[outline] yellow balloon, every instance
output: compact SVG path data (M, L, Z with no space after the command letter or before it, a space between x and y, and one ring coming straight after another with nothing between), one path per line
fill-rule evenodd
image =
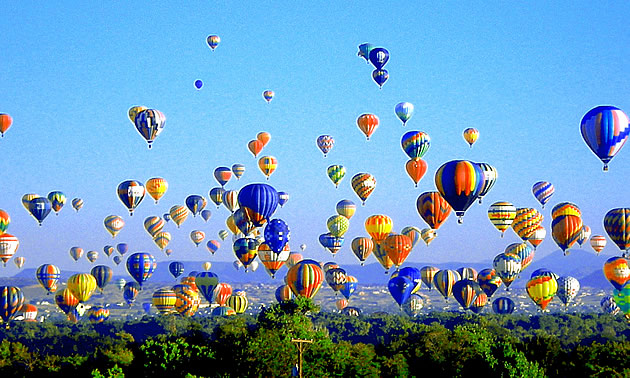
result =
M70 277L67 282L67 287L76 298L82 303L88 301L93 293L97 286L95 277L90 274L86 273L79 273L81 274L76 274Z

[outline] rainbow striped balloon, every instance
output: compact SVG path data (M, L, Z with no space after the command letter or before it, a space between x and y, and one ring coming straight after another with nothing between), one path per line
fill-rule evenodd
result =
M457 223L462 223L465 212L475 201L480 196L485 184L485 177L483 169L477 164L466 160L453 160L442 165L437 171L435 175L435 183L438 190L444 199L451 205L459 219Z
M611 239L617 246L620 250L625 251L626 255L630 250L630 208L617 208L609 211L604 218L604 228Z
M539 181L534 184L532 188L532 192L535 197L541 204L543 209L545 205L549 200L554 193L555 189L553 185L549 182L545 181Z
M422 131L409 131L402 136L401 140L401 144L403 151L407 154L410 159L421 158L425 155L428 150L430 146L430 138L428 134Z
M353 189L357 195L362 201L363 206L367 198L371 195L375 188L376 184L375 177L368 173L358 173L352 177L351 184Z
M287 271L286 280L288 285L295 296L300 296L308 298L313 298L319 290L324 280L324 273L317 261L309 259L304 259L297 263Z
M488 210L488 217L491 222L495 227L495 228L501 232L501 237L503 237L504 233L513 223L516 216L517 209L514 205L509 202L501 201L500 202L496 202L491 205Z

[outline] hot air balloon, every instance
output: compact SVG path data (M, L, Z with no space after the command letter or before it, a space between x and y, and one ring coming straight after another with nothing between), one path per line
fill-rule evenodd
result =
M205 207L207 203L206 199L202 196L198 195L188 195L185 201L186 205L186 206L190 212L193 216L194 217L202 211Z
M258 162L258 165L262 173L266 176L267 180L268 180L271 174L276 170L277 166L277 160L275 157L271 156L265 156L261 158L260 158Z
M219 45L220 41L220 37L217 35L209 35L206 40L207 43L213 52L218 45Z
M357 118L357 124L359 128L365 135L367 140L369 140L374 131L378 128L379 124L379 119L376 115L372 114L363 114Z
M206 245L207 248L209 252L210 252L213 254L220 248L220 244L218 241L214 240L209 240Z
M233 292L231 285L227 283L220 283L215 287L213 295L214 297L214 301L220 305L220 306L224 306L226 303L228 298L232 295L232 290Z
M190 285L177 285L172 288L176 295L175 309L179 315L186 317L190 317L194 315L199 308L200 300L198 292L189 286Z
M581 211L577 205L573 203L569 202L562 202L555 205L552 209L552 219L558 218L564 215L571 215L581 217Z
M374 190L376 184L376 180L371 174L367 173L358 173L352 177L351 184L353 189L357 195L361 200L363 205L365 205L365 202Z
M78 247L74 246L76 247L71 247L69 252L71 257L76 261L77 261L83 256L84 252L84 251L82 248Z
M324 279L324 274L318 263L316 261L309 259L305 259L300 261L290 268L286 276L287 283L294 295L312 299L318 292Z
M105 245L107 246L104 246L103 250L107 257L109 257L114 253L115 249L114 247L110 245Z
M170 314L174 311L176 300L176 294L172 289L168 288L162 288L154 292L152 296L152 304L158 311L162 315L166 315Z
M194 244L198 247L201 242L205 239L205 234L203 231L199 230L192 230L190 234L190 238Z
M131 217L135 208L140 204L143 199L145 195L145 188L140 182L133 180L128 180L119 184L117 190L118 198L129 211Z
M527 243L523 242L524 243L513 243L509 245L505 248L504 253L513 253L517 255L521 258L521 272L525 270L531 263L534 257L534 251Z
M605 276L614 287L615 289L619 290L626 285L626 284L630 279L630 268L628 264L628 260L623 257L612 257L605 262L603 269Z
M260 244L258 240L253 238L240 238L235 241L233 245L233 249L234 253L239 260L247 270L248 266L253 262L257 255L258 251L259 244Z
M212 188L209 193L209 196L212 201L216 204L217 208L218 209L220 205L223 201L223 196L225 192L225 189L218 187L214 188Z
M427 163L423 160L419 158L414 158L406 162L405 168L408 175L413 181L415 186L417 187L418 182L423 178L428 168Z
M10 259L16 252L19 246L19 242L18 238L8 233L3 233L5 234L0 235L0 260L2 260L4 266L6 267L6 264Z
M461 267L456 270L462 280L465 279L476 280L477 276L477 272L474 268L468 267Z
M326 224L330 234L336 237L341 237L345 234L349 227L349 219L341 215L335 215L330 217L329 217Z
M289 198L289 194L285 192L278 192L279 201L279 205L282 207L288 202Z
M324 273L325 279L327 283L333 291L337 292L342 289L346 282L347 275L345 270L341 268L337 267L329 269Z
M590 238L591 234L591 229L588 225L583 225L580 233L577 240L577 243L581 246Z
M401 141L401 145L403 150L407 155L410 159L414 159L421 158L425 155L428 150L430 146L430 138L428 134L422 131L409 131L402 136Z
M55 292L55 301L57 305L64 313L68 314L71 310L75 308L79 305L79 301L74 295L69 288L64 289L60 289Z
M104 220L104 226L107 231L111 234L113 238L115 238L117 234L121 231L125 224L124 220L120 216L114 215L109 215L111 216L107 216Z
M123 291L121 290L123 289L125 284L126 284L126 280L122 278L120 278L115 281L116 288L117 287L119 290Z
M346 172L346 168L341 165L332 165L327 168L327 174L329 178L335 186L337 188L339 184L345 176Z
M491 297L498 288L502 285L502 281L501 277L497 274L495 270L487 268L480 271L477 276L477 281L482 289L488 297Z
M87 316L89 321L93 324L97 324L102 323L109 318L110 314L110 310L102 306L93 306L87 310Z
M464 139L469 145L472 148L473 145L477 140L479 136L479 132L477 129L473 128L468 128L463 131L463 137Z
M212 263L207 261L202 264L202 269L203 267L204 271L209 271L211 269L212 265Z
M500 297L496 299L495 299L492 304L493 311L497 314L509 314L513 313L515 308L515 304L513 300L509 298L505 297Z
M263 265L268 273L272 278L275 278L275 274L285 263L288 259L290 254L290 249L288 248L288 244L286 244L284 249L280 252L276 252L272 251L270 247L265 243L261 243L258 249L258 256Z
M207 210L202 210L201 213L202 218L207 222L211 217L212 213L211 211L206 209Z
M66 197L64 193L60 191L53 191L49 193L47 197L51 205L52 210L58 215L59 211L62 209L66 202Z
M370 51L369 55L369 59L372 64L377 70L382 69L389 59L389 52L385 48L379 47L378 48L374 48Z
M264 147L263 143L261 141L257 140L251 140L248 144L248 148L255 158L257 157Z
M556 279L551 276L538 276L532 278L528 281L526 286L527 292L531 299L544 311L546 307L553 298L559 288Z
M344 298L340 298L335 301L335 306L339 312L340 311L343 310L348 304L348 300Z
M427 246L437 237L437 232L435 229L429 228L425 228L421 230L421 234L420 236Z
M115 264L118 265L122 262L122 260L121 256L114 256L112 259Z
M336 211L338 214L343 216L347 218L348 220L351 219L354 214L356 210L356 206L352 201L348 200L340 200L336 205Z
M516 215L512 224L510 225L515 232L523 241L527 241L529 237L531 237L538 227L542 224L544 217L536 209L532 208L517 208Z
M42 197L38 197L31 200L28 205L28 209L30 213L37 221L40 226L45 218L47 217L51 210L51 205L50 201L46 198Z
M14 263L18 269L21 269L24 265L26 260L25 257L21 256L14 258Z
M171 220L176 223L177 227L179 228L187 218L189 214L189 211L185 206L181 205L175 205L170 208L169 213Z
M393 222L391 218L385 215L372 215L365 220L365 227L366 231L372 238L374 242L379 243L385 240L390 233L393 227Z
M113 271L110 267L103 265L97 265L91 269L91 275L95 277L97 286L102 293L104 289L111 280L113 276Z
M517 278L520 273L521 269L521 259L519 255L512 253L501 253L494 258L493 263L493 267L497 274L505 285L507 290L509 290L509 287L513 281Z
M410 238L406 235L394 234L389 234L386 238L381 244L388 256L392 261L397 270L399 269L406 259L411 251L412 247L412 242Z
M154 243L157 245L160 250L164 250L164 249L169 243L171 239L171 235L170 233L165 231L162 231L157 233L153 239Z
M433 284L439 293L447 300L452 294L453 285L459 280L459 275L455 270L443 269L445 270L440 270L434 275L433 280Z
M546 236L546 229L542 226L538 226L530 236L526 238L527 242L529 242L533 247L535 251L537 248L544 240Z
M275 95L274 91L269 90L265 90L263 93L263 97L269 104Z
M303 260L303 256L300 253L293 251L294 252L290 252L289 257L286 262L287 267L290 268L292 267L300 261Z
M13 286L0 286L0 317L3 321L3 322L8 324L17 314L23 306L25 298L23 293L19 287Z
M0 134L3 138L5 132L11 127L13 121L11 116L9 114L1 113L0 114Z
M78 273L80 274L75 274L68 278L67 285L68 288L80 303L83 303L89 300L97 286L96 278L92 275L87 273Z
M116 249L118 253L122 256L126 253L127 253L129 248L128 244L124 243L119 243L116 245Z
M590 238L590 244L594 251L599 255L599 254L605 247L607 243L606 238L603 236L599 235L595 235Z
M194 85L197 90L200 90L203 86L203 81L201 80L195 80Z
M184 273L184 265L182 262L174 261L170 263L169 264L168 269L172 276L176 279Z
M337 253L343 245L345 239L342 237L337 237L329 233L324 233L319 236L319 241L322 246L327 249L333 254Z
M405 267L395 272L394 272L390 278L393 278L397 276L405 276L409 278L413 283L413 287L412 294L414 294L420 290L422 283L422 275L420 269L413 267Z
M562 215L552 220L552 236L557 245L561 248L565 255L568 255L568 250L578 239L582 230L582 220L579 216L571 215Z
M389 78L389 74L387 70L383 69L377 69L372 72L372 78L381 89L384 84L388 79Z
M153 238L160 232L164 229L165 222L161 217L155 216L150 216L145 219L143 224L145 229L149 235Z
M139 252L131 255L127 260L126 264L128 273L136 280L141 287L152 275L157 265L156 259L150 254L145 252Z
M479 203L482 203L482 199L492 188L495 184L498 177L498 172L494 167L487 163L476 163L482 169L484 177L484 183L481 190L479 194Z
M166 180L162 178L156 177L158 178L150 178L146 183L146 192L154 199L156 204L157 204L159 200L166 192L168 188L168 184Z
M166 119L165 115L161 112L155 109L146 109L139 112L136 116L134 122L137 130L143 138L147 141L149 150L150 149L155 138L161 133L164 128Z
M332 136L328 135L321 135L317 138L316 142L317 146L322 152L325 158L327 155L327 153L331 151L334 145L334 139Z
M39 266L36 272L36 277L43 288L50 294L54 291L54 289L57 285L58 281L60 277L60 271L58 267L54 265L50 264L44 264Z
M453 284L452 294L453 296L464 310L469 309L479 294L483 293L483 292L479 284L475 281L471 279L461 279Z
M402 121L404 127L405 125L406 127L406 122L411 118L413 114L414 108L413 104L412 104L408 102L400 102L402 103L398 103L395 107L395 113L398 118Z
M369 256L372 252L374 248L374 243L371 238L363 237L358 237L353 240L351 246L352 251L359 260L363 267L365 261Z
M214 171L214 177L221 187L224 187L227 182L231 179L232 173L231 169L227 167L217 167Z
M400 306L407 301L410 297L415 286L409 277L405 276L397 276L390 279L388 283L388 288L391 294L394 299Z
M36 322L37 320L38 309L35 305L25 303L22 307L20 311L23 315L24 321L29 322Z
M347 275L346 277L346 281L342 288L339 290L345 298L349 300L352 295L356 290L358 287L358 280L353 276Z
M232 295L226 300L226 305L232 308L237 314L241 314L245 312L248 306L248 301L246 297L241 295Z
M131 123L135 125L135 119L138 113L139 113L142 111L147 109L147 107L145 106L132 106L128 111L128 116L131 122Z
M199 290L208 302L211 303L214 301L214 289L218 286L219 282L218 277L215 273L209 272L200 272L195 277L195 283Z
M433 279L435 275L440 269L436 267L429 266L425 266L420 269L421 278L422 282L426 285L429 290L431 290L433 286Z
M283 250L290 239L290 231L287 224L283 220L279 219L273 219L267 223L264 232L264 237L265 243L273 252L279 253ZM344 216L343 218L347 220Z
M532 192L535 197L540 203L543 209L545 205L549 200L554 193L555 189L553 185L549 182L545 181L539 181L534 184L532 188Z
M617 208L608 211L604 218L604 227L608 235L621 251L624 251L624 257L630 252L630 208Z
M226 220L226 224L235 235L241 234L246 236L255 231L256 226L251 222L248 219L244 209L239 209Z
M582 136L585 142L593 152L604 164L603 170L608 171L608 164L623 146L627 139L630 132L629 120L626 114L618 108L613 106L598 106L587 112L582 119L580 127Z
M372 44L368 43L364 43L358 46L359 50L357 54L358 56L363 58L365 59L367 64L369 64L369 55L370 51L375 47Z
M463 160L455 160L443 164L437 171L435 175L435 183L438 190L442 196L452 207L458 217L458 223L462 223L465 212L480 195L485 184L484 173L482 169L478 164Z
M276 299L278 302L289 301L293 299L293 293L288 285L281 285L276 289L275 294Z
M238 208L238 191L234 190L228 190L223 193L223 200L222 202L227 209L232 213L234 213Z
M451 209L451 207L439 192L425 192L419 196L416 202L416 207L419 215L432 229L437 230L449 216Z
M557 282L558 289L556 294L561 301L567 306L576 298L578 293L580 289L580 283L576 278L568 276L563 276L558 279Z
M504 234L504 231L510 227L513 223L516 216L516 209L511 203L502 201L500 202L496 202L491 205L488 210L488 217L497 230L501 231L501 238Z
M72 201L72 206L75 210L77 212L83 207L84 201L80 198L74 198Z
M90 250L92 251L88 251L86 255L87 260L91 263L94 263L98 258L98 252L94 250Z
M278 205L278 193L272 186L265 184L249 184L239 190L238 198L239 206L245 213L248 220L256 227L262 226L274 213Z
M231 168L232 172L238 181L241 178L245 171L245 166L242 164L235 163L237 164L233 164Z

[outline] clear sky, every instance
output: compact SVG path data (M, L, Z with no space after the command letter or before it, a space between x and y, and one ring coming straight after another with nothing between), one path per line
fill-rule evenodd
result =
M291 229L291 247L307 244L306 256L320 260L333 259L317 242L339 199L359 201L350 186L352 175L367 171L376 177L377 189L351 220L346 242L334 261L350 264L358 262L350 250L351 239L365 235L364 219L373 214L386 214L393 218L395 232L409 225L427 227L416 212L415 201L422 192L435 190L434 173L442 163L456 158L489 163L498 168L499 180L481 205L472 205L460 226L452 214L431 246L418 245L409 257L409 262L490 261L510 243L520 240L510 229L503 240L486 217L489 204L503 199L521 207L540 207L530 191L535 181L548 180L557 188L544 212L548 236L538 249L537 258L560 252L550 236L551 206L568 200L581 206L584 223L605 236L601 220L609 208L630 206L626 187L630 176L630 147L621 150L605 174L600 161L583 142L579 129L580 118L591 108L606 103L630 112L630 71L628 60L630 4L588 1L507 3L503 2L442 2L413 5L409 2L255 2L40 2L0 2L0 112L13 116L13 126L1 141L0 207L13 217L8 232L21 239L18 255L27 257L26 268L54 261L63 269L91 269L86 259L74 264L67 253L72 245L101 252L98 262L111 264L102 253L103 245L126 241L133 251L150 251L161 261L167 260L141 226L146 216L161 215L191 194L205 195L216 185L213 169L238 163L247 165L242 180L228 182L226 189L236 189L249 182L266 182L246 144L262 130L273 136L261 155L274 155L280 163L268 182L278 190L290 193L290 201L274 215L286 221ZM206 224L200 217L187 219L179 230L170 221L172 260L231 261L235 259L227 239L214 257L190 241L189 232L198 228L215 240L229 213L209 203L213 216ZM131 218L115 194L118 183L128 179L144 181L157 175L169 181L169 190L157 206L148 195ZM403 168L408 158L400 147L400 137L408 130L423 130L431 136L431 146L425 157L430 168L416 189ZM20 203L24 193L45 195L61 189L69 199L80 196L86 203L78 214L67 204L57 217L52 212L40 228ZM150 151L126 115L133 104L162 110L167 124ZM373 67L357 56L357 45L366 42L389 49L389 79L381 91L371 78ZM355 122L361 113L375 113L381 124L368 143ZM102 221L112 213L123 216L127 225L113 241ZM403 100L415 104L415 113L405 128L395 116L393 107ZM330 164L343 164L348 172L337 191L325 174ZM314 143L320 134L331 134L337 143L325 159ZM466 127L477 127L481 136L471 150L461 136ZM222 42L213 53L206 44L208 34L219 34ZM260 95L268 88L277 93L270 105ZM16 274L12 260L0 276ZM610 241L602 256L618 253ZM198 92L192 83L199 78L206 84ZM114 271L124 273L123 264Z

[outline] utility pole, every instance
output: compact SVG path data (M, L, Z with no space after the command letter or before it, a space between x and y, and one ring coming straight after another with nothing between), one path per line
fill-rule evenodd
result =
M298 349L298 378L302 378L302 357L304 346L304 344L309 343L313 343L313 340L297 339L292 339L291 341L296 344L296 345Z

